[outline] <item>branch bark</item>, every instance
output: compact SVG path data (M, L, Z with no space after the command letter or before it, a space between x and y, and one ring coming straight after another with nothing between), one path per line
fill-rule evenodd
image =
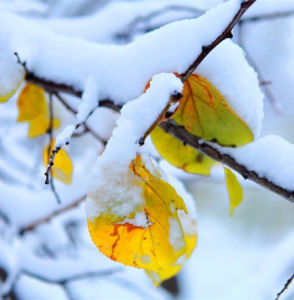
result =
M202 51L200 54L190 66L182 75L182 80L185 81L196 69L200 64L214 48L215 48L223 41L228 38L232 38L233 36L232 31L235 26L239 21L244 14L256 1L257 0L248 0L243 2L242 3L240 7L240 8L235 15L231 21L222 33L210 44L202 47Z
M264 177L259 176L255 171L248 170L247 167L239 163L232 157L226 154L222 154L218 149L214 148L211 144L204 141L198 137L190 133L183 127L178 125L172 120L168 120L168 121L160 124L159 126L166 132L172 135L184 143L198 150L207 155L213 159L226 165L233 169L245 178L250 180L285 198L294 203L294 192L285 189L279 186L272 182L268 179Z
M161 123L160 127L184 143L189 145L218 161L230 167L242 175L244 178L249 179L291 201L294 202L294 191L289 191L275 184L266 178L259 176L256 172L248 170L246 167L238 163L234 158L227 155L224 155L207 143L203 142L199 143L200 139L187 131L170 120L169 121ZM232 36L232 30L244 14L257 0L248 0L242 2L239 9L223 32L208 46L204 46L200 54L190 66L182 75L182 81L185 81L195 70L211 51L226 39ZM33 73L28 72L26 78L29 81L41 86L46 90L55 94L59 92L66 92L74 95L81 98L82 92L76 90L72 87L63 84L59 84L36 77ZM117 111L121 110L121 105L115 105L109 98L104 100L100 101L100 106L108 107Z
M33 230L37 227L43 224L45 224L51 221L53 218L58 216L76 207L82 203L86 198L86 194L75 201L63 207L40 219L33 222L22 228L20 228L19 233L21 235L25 234L25 233Z
M279 300L280 298L283 294L288 288L290 286L294 279L294 272L293 275L288 279L283 288L277 295L276 299L274 300Z

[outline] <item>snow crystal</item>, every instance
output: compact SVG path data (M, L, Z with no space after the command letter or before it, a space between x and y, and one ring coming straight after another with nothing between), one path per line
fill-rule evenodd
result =
M254 171L261 177L265 177L277 185L287 190L292 191L294 190L294 176L293 172L294 160L294 146L279 136L269 135L261 138L252 143L246 145L242 147L231 149L218 147L220 151L231 156L236 159L237 162L245 166L250 171Z
M88 217L93 217L98 216L103 213L108 213L127 218L135 209L141 206L145 202L142 198L142 190L140 186L133 184L139 180L134 174L129 172L129 166L131 162L136 156L139 151L139 146L138 142L164 109L172 94L182 93L183 83L173 74L167 74L163 73L154 76L150 83L149 89L138 98L128 103L122 108L120 117L117 122L117 124L102 156L98 157L92 178L93 178L87 200L87 213ZM146 224L146 219L143 223Z

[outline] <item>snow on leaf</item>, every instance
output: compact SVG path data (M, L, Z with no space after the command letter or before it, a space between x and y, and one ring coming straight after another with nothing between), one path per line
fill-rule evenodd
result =
M52 173L51 173L53 177L64 183L69 184L71 183L72 179L73 168L73 164L69 156L65 150L61 149L60 149L56 155L54 160L54 164L51 169ZM51 153L49 153L48 148L51 146L49 145L43 149L43 162L45 166L47 166L49 162L49 158ZM50 149L54 149L54 140L53 142Z
M215 141L221 145L226 146L241 146L250 142L253 141L253 134L246 123L233 111L219 91L207 80L201 76L192 74L186 81L184 85L183 96L179 107L173 119L179 124L184 126L187 130L195 135L208 141Z
M234 173L229 169L224 167L226 182L226 184L229 196L230 204L230 215L233 216L235 208L240 205L243 199L243 192L242 187Z
M94 243L103 254L114 260L127 265L144 269L156 285L165 280L175 275L181 268L185 259L189 257L196 244L196 238L195 225L192 231L185 232L180 220L190 218L183 200L176 192L173 187L166 182L162 180L159 174L156 170L151 173L144 164L139 155L130 165L130 174L134 174L139 179L132 184L141 186L144 200L144 205L132 213L125 219L116 216L104 214L97 217L88 218L88 225L90 233ZM139 224L135 220L139 216L143 217L145 225ZM178 214L181 212L181 219Z

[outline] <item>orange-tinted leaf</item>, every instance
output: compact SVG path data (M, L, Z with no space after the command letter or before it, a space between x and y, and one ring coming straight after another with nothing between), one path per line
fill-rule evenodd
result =
M27 83L21 92L18 98L17 104L18 108L18 122L30 121L36 118L40 115L47 116L47 105L46 100L45 93L43 89L31 83Z
M65 150L61 149L56 155L54 160L54 164L51 170L51 173L53 177L67 184L70 184L72 180L73 165L71 160ZM43 149L43 162L45 166L47 166L49 161L48 153L48 149L49 145ZM52 149L54 149L54 140L52 146L51 150Z
M177 212L180 210L183 214L182 218L189 218L185 205L182 199L176 192L173 187L161 179L159 174L151 174L144 164L139 156L132 162L130 172L133 172L140 179L140 183L145 204L143 208L135 212L126 220L116 220L115 216L102 215L99 217L88 219L89 231L94 242L101 252L112 259L127 265L145 269L156 285L162 281L175 275L181 268L184 260L188 257L195 246L196 242L196 234L195 229L187 233L183 227ZM134 218L134 214L144 214L146 219L146 226L138 226L131 223L130 219Z

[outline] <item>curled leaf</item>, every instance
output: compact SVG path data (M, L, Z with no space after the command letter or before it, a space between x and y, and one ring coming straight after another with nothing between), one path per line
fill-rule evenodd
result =
M233 216L235 208L240 205L243 199L243 191L242 187L234 173L229 169L224 167L226 182L226 184L228 192L230 204L230 215Z
M130 173L135 174L138 179L134 184L139 184L142 189L142 196L144 200L144 205L135 211L125 219L120 219L119 217L105 214L100 216L88 219L88 225L90 233L94 243L103 254L114 260L127 265L144 269L156 285L162 281L175 275L181 268L185 259L189 257L196 244L195 222L189 216L183 200L176 192L173 187L161 179L160 175L156 171L152 173L145 166L139 155L132 163L130 167ZM182 226L181 222L185 222L186 226ZM138 219L142 221L137 222Z
M73 166L72 162L66 151L62 149L60 149L56 155L54 160L54 164L51 169L51 175L55 178L63 182L63 183L70 184L72 180ZM52 146L49 145L43 149L43 162L46 167L48 165L51 152L52 149L54 149L54 142L53 140Z

